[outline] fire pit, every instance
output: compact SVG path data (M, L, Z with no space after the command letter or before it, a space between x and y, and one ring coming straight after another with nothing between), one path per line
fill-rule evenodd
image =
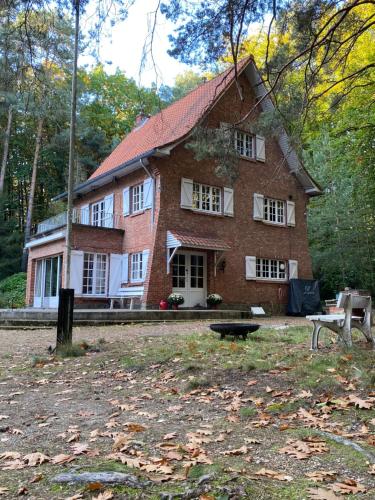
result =
M260 325L256 324L238 323L218 323L216 324L211 324L210 327L211 330L217 333L220 333L220 338L224 339L226 335L238 336L242 336L243 340L246 340L248 333L252 333L259 329Z

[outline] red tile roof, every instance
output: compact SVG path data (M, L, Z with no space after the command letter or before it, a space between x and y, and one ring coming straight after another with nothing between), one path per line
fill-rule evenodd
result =
M90 179L106 173L117 167L150 151L170 144L186 136L234 80L234 68L233 66L213 79L202 84L182 98L147 120L143 125L132 130L105 160L91 176ZM238 72L242 71L252 58L249 56L238 63Z
M179 231L171 230L170 232L176 240L180 242L183 247L196 248L215 250L230 250L231 248L229 244L225 241L214 237L207 237L199 235L188 233L183 233Z

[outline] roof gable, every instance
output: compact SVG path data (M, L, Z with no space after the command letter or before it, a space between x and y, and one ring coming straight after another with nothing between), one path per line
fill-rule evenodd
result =
M175 142L185 137L228 88L233 81L235 76L234 68L233 66L213 79L202 84L182 98L150 118L142 125L134 129L129 133L91 176L90 180L106 173L148 152ZM238 63L238 73L242 72L252 58L248 57Z

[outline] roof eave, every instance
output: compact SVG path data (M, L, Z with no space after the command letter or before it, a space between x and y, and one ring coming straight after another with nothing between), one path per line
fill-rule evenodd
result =
M75 187L73 192L75 197L90 191L101 187L111 182L117 178L125 176L139 168L143 168L142 160L146 160L152 156L162 156L156 149L153 149L133 159L128 161L113 169L91 179L91 178ZM52 198L52 201L56 201L64 199L67 197L67 191Z

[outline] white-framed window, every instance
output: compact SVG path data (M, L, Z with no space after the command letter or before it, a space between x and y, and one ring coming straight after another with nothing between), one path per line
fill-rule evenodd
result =
M105 254L84 253L83 266L83 272L82 293L86 295L105 295L106 291L107 275L107 255Z
M256 278L262 279L275 280L281 280L285 281L287 277L286 272L287 267L286 265L286 261L282 260L270 259L256 258Z
M255 139L254 135L241 131L235 129L234 137L235 143L235 147L239 155L243 157L250 158L255 158Z
M131 282L139 282L143 281L143 256L142 252L137 252L139 253L135 253L131 254Z
M279 200L268 198L264 198L264 221L276 224L285 225L285 201Z
M144 209L144 187L143 183L132 187L132 211L133 213L141 211Z
M91 209L92 225L95 226L101 226L99 227L105 226L105 200L103 199L91 205Z
M193 188L192 209L199 210L216 213L222 213L221 192L221 188L201 184L194 182L193 184Z

